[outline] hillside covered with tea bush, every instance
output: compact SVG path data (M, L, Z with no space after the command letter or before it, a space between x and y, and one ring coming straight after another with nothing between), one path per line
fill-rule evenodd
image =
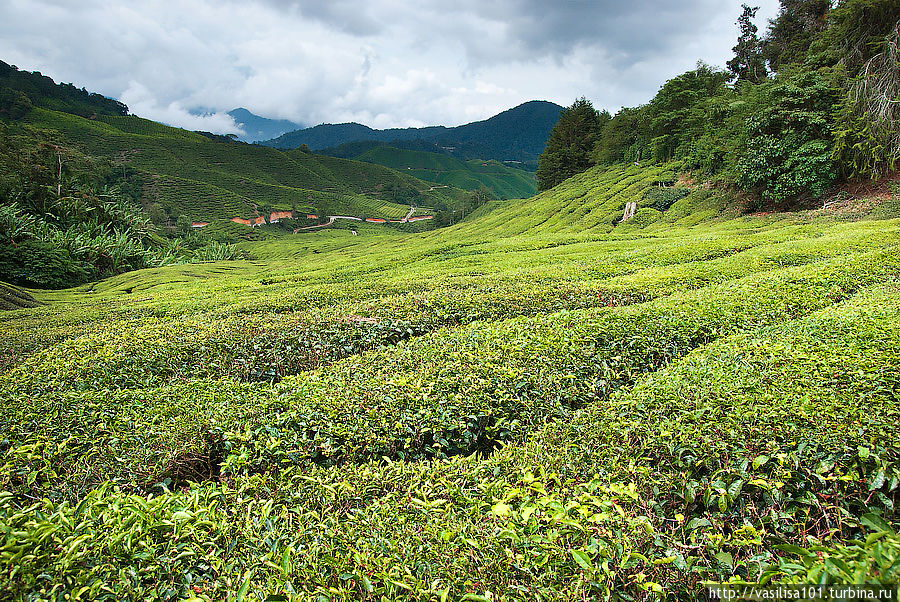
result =
M423 145L415 143L406 148L380 142L369 141L349 143L318 151L323 154L373 163L390 167L423 180L466 190L485 190L492 196L499 199L526 198L534 195L537 191L534 173L522 169L508 166L496 160L474 159L465 160L428 150L419 150Z
M127 106L68 84L58 84L39 73L28 73L0 61L0 240L0 279L16 284L59 288L126 271L169 264L245 257L230 244L324 223L328 214L385 220L400 220L412 209L414 215L433 215L448 223L453 215L458 220L491 195L482 191L471 192L448 186L439 186L379 165L296 151L286 151L237 142L228 137L174 128L128 114ZM281 219L280 225L255 230L230 220L270 216L274 212L292 212L292 219ZM433 226L437 221L397 226L415 230ZM192 227L193 223L207 224L201 229Z
M1 400L3 407L3 589L15 597L78 594L83 598L266 598L564 599L626 595L693 597L703 581L891 582L896 579L898 463L897 366L900 346L900 196L858 198L828 210L742 217L731 193L694 189L664 210L617 224L624 202L648 198L673 172L635 167L592 170L531 200L488 204L459 225L417 235L370 226L355 236L344 229L240 244L257 259L140 270L67 291L33 293L42 306L3 313Z
M735 57L762 56L778 72L749 84L755 62L735 63L737 82L661 124L655 100L626 128L631 109L604 118L583 100L564 111L546 152L588 148L587 156L569 155L566 177L529 198L501 200L428 183L390 167L305 152L254 146L141 120L107 99L14 70L0 72L0 236L0 451L0 599L30 600L703 600L707 583L896 585L900 578L900 189L892 131L868 130L881 145L839 146L847 92L894 81L883 70L846 72L848 87L827 87L836 73L893 53L896 30L881 31L885 2L846 0L833 8L786 1L766 40L806 39L803 49L860 50L842 57L754 44L749 26ZM226 221L232 213L282 209L401 217L435 209L428 222L361 222L303 230L312 218L254 228ZM769 189L741 182L743 153L796 143ZM838 112L776 107L808 77ZM729 146L718 168L707 172L695 163L702 141L706 150ZM796 11L818 8L826 20L805 38ZM804 157L832 171L821 189L810 186ZM709 132L720 115L721 139L690 130L699 114ZM645 136L614 148L608 135L617 130ZM759 115L777 115L785 128L756 130ZM851 172L848 156L878 158ZM803 136L827 132L830 147ZM206 215L216 215L204 229L188 229ZM676 138L646 137L658 126Z

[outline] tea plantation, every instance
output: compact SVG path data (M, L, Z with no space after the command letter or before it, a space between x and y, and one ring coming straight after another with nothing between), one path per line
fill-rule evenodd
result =
M262 146L212 140L201 134L167 126L134 116L102 115L89 119L63 112L36 108L20 121L28 127L54 131L66 141L97 157L112 159L137 171L144 183L146 196L172 218L183 215L190 220L210 221L253 216L259 211L290 210L320 214L344 214L386 218L403 217L410 204L432 207L438 204L455 207L469 196L464 191L447 187L436 189L417 178L376 165L296 151L283 152Z
M488 189L496 198L523 198L533 196L537 191L534 175L523 169L510 167L496 160L471 159L467 161L457 158L432 152L399 148L376 142L362 142L343 145L330 149L322 149L321 153L387 166L426 181L468 190Z
M62 291L10 290L26 302L0 314L0 589L4 599L52 600L479 600L698 599L706 582L895 583L900 580L900 403L900 198L857 198L822 210L746 215L728 191L676 186L674 165L595 167L530 200L489 202L456 226L416 234L372 225L279 236L240 244L253 259L144 269ZM632 221L619 222L629 201L640 207ZM658 210L659 189L681 190ZM132 118L103 118L124 129Z

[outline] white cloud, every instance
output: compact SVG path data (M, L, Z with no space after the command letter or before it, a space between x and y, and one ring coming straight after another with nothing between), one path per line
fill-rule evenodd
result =
M648 101L666 79L693 67L698 59L723 65L738 34L734 22L740 11L740 0L685 0L676 4L663 0L575 0L559 3L531 0L437 2L281 0L144 0L130 4L109 0L5 0L0 8L0 59L124 100L134 113L192 129L235 131L224 112L240 105L264 116L308 123L359 121L375 128L433 124L454 125L485 118L530 99L544 99L566 104L583 95L611 110ZM778 0L764 0L758 21L761 26L777 11ZM214 114L197 117L186 109L208 106Z
M132 81L127 89L122 93L120 100L129 106L131 112L140 116L181 128L192 130L206 131L217 134L228 134L233 133L241 135L246 134L227 113L219 112L200 114L193 113L183 107L179 101L172 101L165 105L160 105L154 95L141 83Z

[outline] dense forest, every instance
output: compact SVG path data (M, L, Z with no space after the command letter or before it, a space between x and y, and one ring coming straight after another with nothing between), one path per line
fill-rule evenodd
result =
M877 178L895 169L900 155L900 110L895 99L900 95L899 4L891 0L844 0L833 6L828 0L782 0L780 11L762 36L753 21L758 9L745 5L737 21L741 32L726 70L699 63L696 68L667 81L648 104L620 109L614 116L594 110L589 101L579 100L565 111L550 137L537 174L540 189L546 189L592 165L609 165L621 162L661 163L675 161L694 178L739 188L752 194L755 206L789 206L823 196L839 178Z

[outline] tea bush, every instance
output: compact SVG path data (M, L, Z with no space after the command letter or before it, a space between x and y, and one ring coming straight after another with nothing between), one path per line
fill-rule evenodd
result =
M64 291L28 291L41 305L0 313L0 590L10 599L507 599L695 599L704 582L890 581L895 552L900 464L897 365L900 361L900 251L897 219L831 218L819 212L739 217L724 207L722 192L695 190L643 224L615 224L626 202L639 200L671 171L630 166L591 170L532 200L493 204L441 232L332 231L297 238L276 236L240 244L254 259L145 269Z

